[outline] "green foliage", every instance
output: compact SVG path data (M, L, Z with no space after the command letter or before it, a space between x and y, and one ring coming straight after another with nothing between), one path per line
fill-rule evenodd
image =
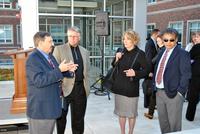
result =
M1 69L0 67L0 81L14 80L14 69L13 68L11 69Z

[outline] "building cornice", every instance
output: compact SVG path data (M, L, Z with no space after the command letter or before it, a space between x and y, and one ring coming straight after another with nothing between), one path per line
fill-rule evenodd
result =
M174 8L161 10L158 11L148 12L147 15L154 15L164 13L166 13L178 11L187 10L191 9L200 8L200 4L195 4L197 5L193 5L181 7Z

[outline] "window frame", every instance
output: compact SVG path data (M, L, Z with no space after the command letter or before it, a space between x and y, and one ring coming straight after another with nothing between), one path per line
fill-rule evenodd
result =
M156 23L147 23L146 28L147 29L147 33L146 37L148 37L151 32L152 30L156 28ZM154 26L154 28L150 30L150 32L148 32L149 30L148 31L148 26Z
M7 39L8 41L8 39L5 34L3 40L4 38L4 42L0 42L0 45L5 44L13 44L13 25L0 25L1 26L3 26L3 31L5 31L5 27L8 26L10 27L9 31L10 29L10 35L11 35L10 39L11 41L10 42L6 42ZM7 30L7 29L6 28L6 30Z
M181 47L185 46L183 44L183 34L184 26L184 22L182 21L169 21L168 27L171 28L172 28L174 27L171 27L171 24L181 24L182 25L181 29L181 32L178 31L180 31L178 28L174 28L174 29L176 29L179 33L180 35L181 33L181 39L178 43L182 44L181 45Z
M157 0L147 0L147 4L153 4L157 2Z
M198 20L188 20L187 22L187 26L186 39L186 43L187 45L190 41L191 32L189 31L191 31L190 28L191 30L190 25L192 23L199 22L200 25L200 19ZM200 26L199 29L200 31Z
M8 0L2 0L2 2L0 2L0 9L12 9L12 2L5 2ZM8 6L8 7L7 8L7 6Z

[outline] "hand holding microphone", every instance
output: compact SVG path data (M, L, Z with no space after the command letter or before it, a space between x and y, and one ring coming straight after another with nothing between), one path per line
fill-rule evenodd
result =
M116 60L115 62L116 62L120 59L121 59L124 53L124 49L122 48L118 48L115 56Z

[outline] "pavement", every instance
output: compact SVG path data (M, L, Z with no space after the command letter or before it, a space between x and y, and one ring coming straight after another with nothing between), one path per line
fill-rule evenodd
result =
M95 89L91 89L91 93L88 99L86 115L85 120L85 134L120 134L120 130L118 122L118 118L117 116L113 114L114 106L114 101L113 94L110 94L111 99L109 100L107 95L105 96L99 96L94 94ZM14 93L14 85L13 81L3 81L5 82L0 82L0 107L1 105L0 112L0 126L4 124L20 123L20 121L25 121L26 123L27 119L25 113L24 114L20 114L12 115L9 111L12 98L12 97ZM157 134L161 133L160 130L158 120L158 116L156 110L155 113L154 118L151 120L144 117L144 113L148 111L143 106L143 94L141 89L140 93L138 109L138 115L134 131L134 134ZM200 108L198 104L195 120L193 122L187 121L185 118L185 114L187 106L187 102L185 102L183 108L182 132L177 132L177 134L199 134L200 132ZM71 132L70 113L67 117L68 122L66 128L65 134L72 134ZM21 131L23 132L18 132L18 134L28 134L28 131ZM127 122L127 124L126 124L128 129L128 124ZM53 133L56 134L56 131Z

